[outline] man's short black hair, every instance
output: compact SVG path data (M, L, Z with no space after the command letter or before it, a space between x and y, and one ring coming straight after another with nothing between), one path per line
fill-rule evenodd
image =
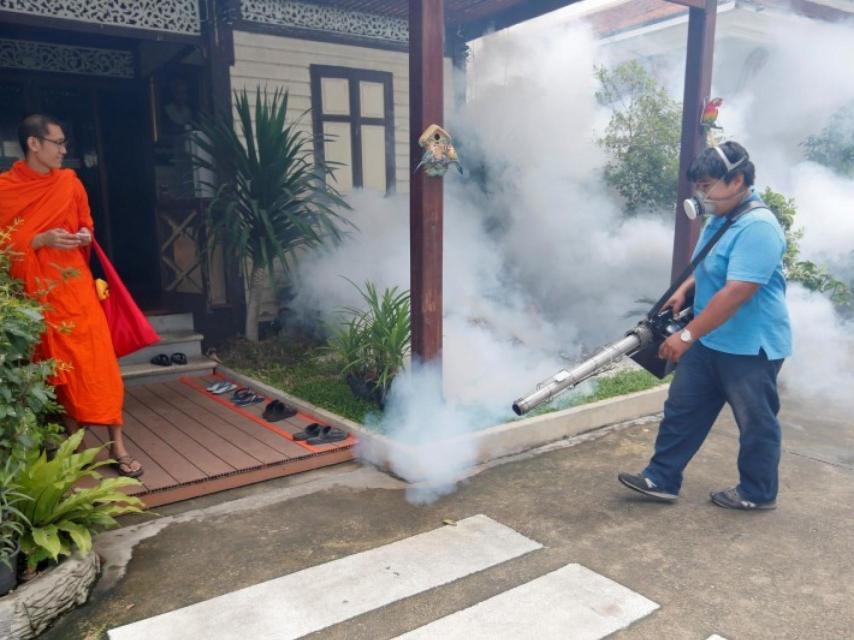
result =
M43 138L47 136L49 132L48 129L49 125L62 126L60 122L54 118L50 116L42 114L31 114L23 119L18 126L18 141L25 155L28 151L28 140L30 137Z
M726 166L714 147L705 148L692 162L686 175L690 181L695 183L705 179L723 179L727 185L739 174L743 175L745 186L753 186L755 179L755 167L744 147L738 143L733 141L723 142L719 147L732 165L741 162L737 167L728 172Z

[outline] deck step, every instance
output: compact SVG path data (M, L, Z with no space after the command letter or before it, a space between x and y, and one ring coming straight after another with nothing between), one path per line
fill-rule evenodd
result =
M187 331L164 332L160 333L161 340L157 344L147 347L120 359L120 365L124 366L150 362L151 358L161 353L169 355L179 352L184 354L190 359L199 358L202 354L201 343L204 336L191 330Z
M155 314L147 315L148 320L156 331L160 334L168 333L189 332L194 332L194 319L192 313L164 313L162 314Z
M167 367L153 365L146 361L141 363L122 365L122 376L126 386L132 386L165 382L177 379L186 376L197 376L211 374L216 370L217 362L202 356L188 359L188 365L175 365Z

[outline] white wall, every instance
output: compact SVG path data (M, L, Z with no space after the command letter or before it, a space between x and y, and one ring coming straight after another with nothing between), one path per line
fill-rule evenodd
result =
M289 116L295 119L308 110L303 122L308 135L312 133L309 64L320 64L390 72L393 76L396 178L398 191L409 192L409 61L406 53L263 34L234 31L235 63L231 69L231 83L234 90L248 89L251 96L259 83L272 89L279 87L289 90ZM447 114L453 102L451 60L445 59L445 101Z

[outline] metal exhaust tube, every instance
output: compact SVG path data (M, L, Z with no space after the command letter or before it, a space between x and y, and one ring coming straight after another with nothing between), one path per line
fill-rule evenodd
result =
M595 355L569 371L562 370L541 384L535 392L514 402L512 408L517 415L521 416L565 390L572 388L588 378L598 373L604 368L635 352L644 346L651 338L639 326L624 338L605 347Z

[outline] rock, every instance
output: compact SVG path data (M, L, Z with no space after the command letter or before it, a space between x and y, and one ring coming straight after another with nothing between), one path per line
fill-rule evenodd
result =
M0 599L0 638L11 640L29 640L35 638L49 627L52 622L66 612L86 602L100 571L100 562L98 556L93 552L85 556L76 551L72 556L66 559L60 564L26 583L19 585L17 589Z

